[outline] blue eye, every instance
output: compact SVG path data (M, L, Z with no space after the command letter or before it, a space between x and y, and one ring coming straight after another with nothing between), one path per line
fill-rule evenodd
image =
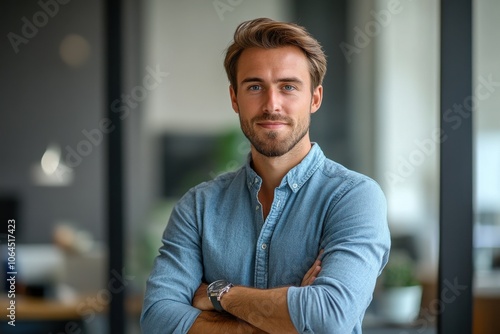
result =
M253 91L255 91L260 90L260 86L258 85L251 85L253 86L249 86L248 89L248 90Z
M295 87L291 85L285 85L284 84L283 89L287 91L291 91L295 89Z

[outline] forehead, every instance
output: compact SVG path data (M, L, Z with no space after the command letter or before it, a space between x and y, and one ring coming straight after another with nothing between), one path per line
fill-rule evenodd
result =
M258 77L264 80L269 79L276 79L280 77L298 77L306 83L310 82L309 71L309 63L303 51L299 48L295 46L286 46L282 47L269 49L257 48L253 48L245 49L240 56L237 65L237 79L238 83L248 77Z

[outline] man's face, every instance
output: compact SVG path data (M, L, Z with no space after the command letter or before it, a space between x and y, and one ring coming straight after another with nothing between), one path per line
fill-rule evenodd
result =
M242 52L238 61L237 70L237 93L232 86L230 90L232 107L239 115L242 131L249 140L255 150L264 155L270 157L281 156L300 145L310 145L309 136L310 115L318 110L322 99L322 87L318 86L311 93L311 82L307 58L299 48L294 46L287 46L273 49L250 48Z

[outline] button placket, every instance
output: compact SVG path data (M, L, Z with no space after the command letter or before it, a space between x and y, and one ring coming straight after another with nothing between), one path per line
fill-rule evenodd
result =
M284 201L286 201L288 189L276 189L272 206L264 225L261 230L261 232L257 242L255 274L255 279L256 287L263 288L267 288L268 283L269 257L269 249L271 241L271 238L273 234L284 206Z

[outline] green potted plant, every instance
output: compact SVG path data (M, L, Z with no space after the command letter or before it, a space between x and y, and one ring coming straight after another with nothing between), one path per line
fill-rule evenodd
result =
M415 321L420 311L422 294L422 288L415 272L415 263L406 253L398 252L393 252L381 276L381 284L382 288L379 306L380 314L385 321L398 324L411 323Z

